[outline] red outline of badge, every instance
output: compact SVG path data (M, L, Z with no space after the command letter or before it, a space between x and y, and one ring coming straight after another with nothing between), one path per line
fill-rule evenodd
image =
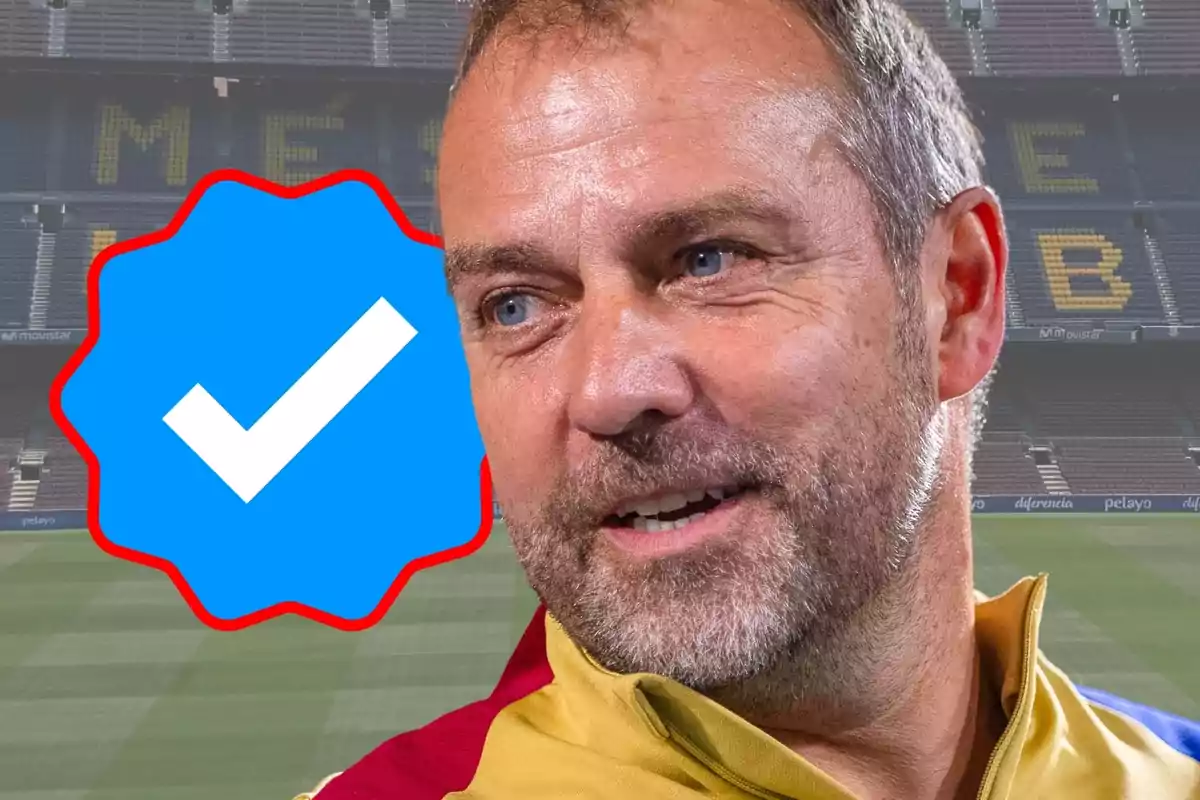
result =
M84 340L53 380L49 400L51 416L86 463L88 475L87 524L93 540L106 554L166 573L200 622L219 631L239 630L291 613L343 631L362 631L380 622L409 580L416 572L474 554L487 541L494 523L491 475L486 455L480 465L481 526L473 538L466 543L414 560L404 567L373 611L360 619L345 619L295 601L286 601L235 619L221 619L208 612L176 566L168 560L117 545L106 537L99 525L99 492L100 470L97 458L64 415L61 405L61 391L98 341L100 328L98 287L100 271L114 257L167 241L177 233L203 195L217 183L232 181L283 199L297 199L345 182L357 181L373 189L404 234L420 244L443 248L442 238L415 228L382 182L368 171L357 169L342 170L294 187L286 187L236 169L223 169L212 172L197 182L166 228L108 246L98 255L90 267L87 280L88 330Z

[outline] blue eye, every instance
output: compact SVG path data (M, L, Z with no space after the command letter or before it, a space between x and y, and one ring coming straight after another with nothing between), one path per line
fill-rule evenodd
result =
M709 277L718 273L730 265L727 261L735 255L728 248L715 245L702 245L694 248L687 252L684 258L684 271L692 277Z
M529 318L531 297L525 294L513 293L501 296L492 308L491 315L495 322L502 326L513 326L522 324Z

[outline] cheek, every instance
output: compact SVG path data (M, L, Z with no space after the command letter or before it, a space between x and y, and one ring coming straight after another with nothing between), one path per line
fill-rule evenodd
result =
M738 327L705 336L704 344L692 353L692 364L705 396L715 403L722 417L736 428L763 434L772 429L789 439L799 429L819 428L836 418L843 409L862 402L864 393L873 394L871 377L879 375L877 351L884 344L871 323L825 305L820 311L801 314L774 308Z
M844 350L826 329L814 328L789 332L759 346L752 357L723 357L714 371L730 384L730 422L739 428L744 425L757 432L778 431L793 437L798 430L818 426L842 405L847 391L847 372L851 369Z
M556 423L558 402L554 390L546 387L545 382L525 371L516 371L492 364L489 359L468 356L476 418L488 458L496 493L502 503L542 492L553 482L560 459L555 438L559 433Z

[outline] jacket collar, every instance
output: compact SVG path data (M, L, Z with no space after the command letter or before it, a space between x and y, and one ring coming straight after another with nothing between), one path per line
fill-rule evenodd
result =
M648 674L619 675L602 668L571 640L556 620L547 615L547 654L557 682L573 692L585 692L621 713L634 715L653 737L670 741L751 795L760 797L801 796L815 800L852 800L851 795L832 778L770 736L708 698L664 677ZM984 674L999 688L1003 709L1010 721L991 759L979 797L994 800L1007 797L1016 777L1025 741L1047 732L1034 730L1038 674L1038 634L1048 579L1043 575L1022 580L993 600L980 595L976 608L976 633Z

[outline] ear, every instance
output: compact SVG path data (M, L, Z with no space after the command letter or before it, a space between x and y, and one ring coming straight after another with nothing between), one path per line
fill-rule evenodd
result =
M941 242L931 250L936 254L926 265L925 300L936 348L939 400L945 402L968 394L984 379L994 365L1004 340L1006 303L1005 278L1008 261L1008 248L1001 208L995 193L984 187L975 187L960 194L939 213L931 229Z

